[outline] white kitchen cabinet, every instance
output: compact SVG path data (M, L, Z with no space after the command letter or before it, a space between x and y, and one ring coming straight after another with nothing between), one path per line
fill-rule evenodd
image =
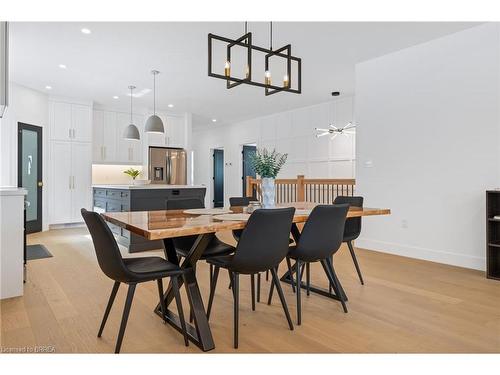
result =
M92 111L90 107L85 105L71 104L71 117L73 132L73 140L81 142L92 142Z
M50 106L50 138L53 140L59 140L68 141L72 139L72 123L71 119L72 113L71 104L62 102L51 102L49 108Z
M72 222L78 222L82 221L81 213L80 212L81 208L92 209L92 173L91 169L92 159L91 143L75 142L72 145L71 155L72 187L71 212Z
M92 147L91 143L87 142L61 141L52 141L50 153L51 163L51 181L50 185L51 189L50 203L50 224L60 224L81 222L82 220L80 213L81 208L91 209L92 205L92 183L91 179Z
M148 146L171 147L186 148L186 121L184 115L168 115L161 113L156 113L162 120L164 124L165 130L165 134L147 134Z
M123 138L126 127L131 123L130 114L122 113L116 113L116 119L118 134L117 138L118 140L118 146L117 161L121 163L130 164L142 164L142 139L144 136L142 120L142 116L133 116L132 120L139 130L141 140L127 140Z
M52 141L50 153L51 164L50 199L50 224L58 224L71 222L72 213L71 209L72 189L71 146L73 145L68 141Z
M118 131L117 133L116 112L96 110L95 109L93 117L93 156L92 161L95 163L112 163L118 160L117 155Z
M141 138L139 141L125 140L123 136L125 129L130 123L130 114L119 112L98 110L94 110L93 121L93 163L108 164L141 164L143 156L142 141L144 135L143 130L143 124L144 118L140 115L134 115L133 120L139 130Z
M91 142L92 138L92 110L90 106L86 105L68 103L66 102L50 101L49 106L50 138L52 140Z

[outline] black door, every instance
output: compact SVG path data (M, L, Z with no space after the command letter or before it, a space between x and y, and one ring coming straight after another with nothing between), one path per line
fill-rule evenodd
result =
M214 150L213 157L213 165L214 197L213 202L215 207L224 207L224 151L219 149Z
M242 172L243 196L247 195L246 194L246 177L249 176L256 179L256 174L251 162L251 158L256 152L256 146L252 146L244 145L242 152L242 163L243 161Z
M18 187L22 187L27 190L26 203L26 233L38 232L42 230L42 134L42 128L37 126L22 123L18 123Z

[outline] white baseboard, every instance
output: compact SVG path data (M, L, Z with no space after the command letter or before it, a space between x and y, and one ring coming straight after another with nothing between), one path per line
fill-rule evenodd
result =
M86 223L82 222L80 223L76 223L58 224L50 224L49 226L49 230L60 229L66 229L73 228L84 227Z
M357 239L355 242L355 246L361 248L413 258L467 268L485 271L486 269L486 261L485 257L479 257L454 253L450 252L432 249L410 246L400 244L368 239Z

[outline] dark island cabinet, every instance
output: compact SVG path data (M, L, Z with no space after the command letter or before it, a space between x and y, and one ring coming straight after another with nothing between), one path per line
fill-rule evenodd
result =
M174 188L144 188L122 189L109 187L93 187L93 201L94 211L99 212L151 211L152 210L166 210L167 202L171 200L190 198L197 198L204 202L206 190L204 187ZM107 222L117 241L121 245L127 248L129 252L136 252L163 248L163 244L161 240L150 241L141 236L131 233L127 230Z

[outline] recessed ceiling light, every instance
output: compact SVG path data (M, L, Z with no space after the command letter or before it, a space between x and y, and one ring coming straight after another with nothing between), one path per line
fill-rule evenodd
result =
M44 87L46 88L44 89L51 90L52 88L52 87L48 85Z
M59 64L58 66L60 67L58 68L65 69L68 67L64 64Z
M212 119L212 122L215 122L213 123L217 122L217 119L213 118L215 119Z
M115 95L114 97L113 95L113 99L116 99L114 100L119 99L119 97Z
M81 31L83 34L91 34L91 30L87 28L82 28Z
M175 106L172 104L168 104L168 105L169 108L173 108Z

